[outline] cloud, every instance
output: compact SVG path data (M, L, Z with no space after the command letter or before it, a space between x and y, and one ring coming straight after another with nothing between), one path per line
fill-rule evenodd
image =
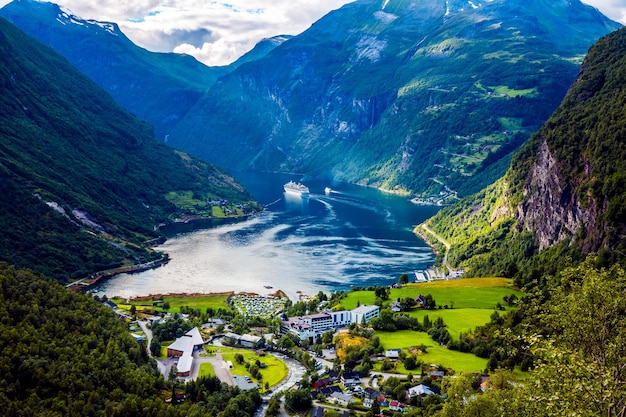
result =
M188 53L208 65L226 65L250 50L262 39L283 34L296 35L307 29L310 25L332 10L336 9L353 0L188 0L53 0L82 18L116 22L124 33L136 44L152 51ZM626 25L626 0L584 0L584 2L597 8L610 18ZM0 0L0 6L7 4L8 0Z
M126 35L136 44L152 51L165 52L176 51L190 54L208 65L226 65L250 50L262 39L283 34L296 35L307 29L314 22L332 10L340 7L353 0L196 0L52 0L81 18L115 22ZM0 0L0 6L9 2L5 0Z
M603 14L611 19L619 22L626 25L626 0L583 0L583 2L592 6L600 10Z

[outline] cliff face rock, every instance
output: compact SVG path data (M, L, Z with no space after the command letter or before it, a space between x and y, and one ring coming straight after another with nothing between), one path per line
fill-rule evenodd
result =
M594 209L595 205L587 203L585 208L581 205L572 186L565 181L561 172L558 161L548 147L547 142L543 139L537 153L537 159L529 174L528 179L523 191L524 202L517 207L517 231L535 232L540 251L574 236L581 230L588 231L595 229L595 221L597 214Z
M523 189L523 198L517 209L517 229L534 233L542 250L569 238L584 253L606 250L611 251L623 244L626 234L626 169L624 163L626 156L624 103L626 99L626 73L622 70L626 64L626 30L622 29L603 38L590 49L577 78L560 107L532 141L539 144L533 158L518 161L518 167L530 166ZM514 164L513 169L523 172L523 168L517 168Z

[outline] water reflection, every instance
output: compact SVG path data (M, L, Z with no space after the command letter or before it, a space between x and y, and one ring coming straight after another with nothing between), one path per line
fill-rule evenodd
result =
M297 211L303 214L309 214L309 204L310 196L308 195L303 196L285 192L284 191L283 196L285 203L285 209L290 212Z

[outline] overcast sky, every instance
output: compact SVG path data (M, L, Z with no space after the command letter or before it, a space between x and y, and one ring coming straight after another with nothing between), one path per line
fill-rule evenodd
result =
M261 39L283 34L296 35L307 29L311 24L332 10L339 8L353 0L231 0L227 3L213 0L52 0L82 18L116 22L124 33L135 43L151 51L188 53L208 65L225 65L235 60L254 46ZM626 0L584 0L583 2L598 8L610 18L626 25ZM7 4L8 0L0 0L0 6Z

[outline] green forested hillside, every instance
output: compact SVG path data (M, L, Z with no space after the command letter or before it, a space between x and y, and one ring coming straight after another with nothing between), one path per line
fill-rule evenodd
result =
M103 269L118 266L123 262L137 263L151 259L156 255L146 250L146 243L160 236L153 226L168 221L182 210L167 200L166 195L171 192L191 192L196 199L224 198L236 202L252 201L251 196L227 174L215 167L199 161L156 142L152 136L151 127L123 110L99 87L52 50L26 35L7 21L0 18L0 223L0 259L63 280L82 276Z
M0 407L4 416L163 416L228 416L237 417L250 416L261 402L257 391L241 393L239 389L227 387L214 378L201 378L177 389L177 393L186 393L186 403L175 406L167 404L165 400L172 396L172 387L159 373L153 360L149 360L144 346L137 343L131 336L125 323L116 318L112 311L88 296L71 292L60 285L46 280L31 273L0 263Z
M626 30L621 29L599 40L590 50L573 85L558 110L515 156L506 175L485 190L441 211L420 228L425 235L430 229L450 245L448 262L455 266L464 265L472 276L501 275L511 276L528 294L517 303L518 310L501 317L492 317L492 322L460 337L458 349L488 357L493 388L476 396L469 374L443 385L448 398L440 416L545 416L560 415L593 416L623 416L626 412L626 346L624 336L625 299L626 229L625 202L626 114L623 107L626 100ZM517 384L510 370L519 365L531 372Z
M465 265L472 275L496 274L516 277L520 284L535 282L543 275L555 273L568 263L578 263L589 253L598 253L599 265L626 264L626 167L626 114L623 109L626 98L626 30L622 29L603 38L591 48L581 68L579 76L561 105L545 124L514 157L509 171L500 181L483 191L444 210L427 222L433 230L443 236L452 246L448 260L455 266Z

